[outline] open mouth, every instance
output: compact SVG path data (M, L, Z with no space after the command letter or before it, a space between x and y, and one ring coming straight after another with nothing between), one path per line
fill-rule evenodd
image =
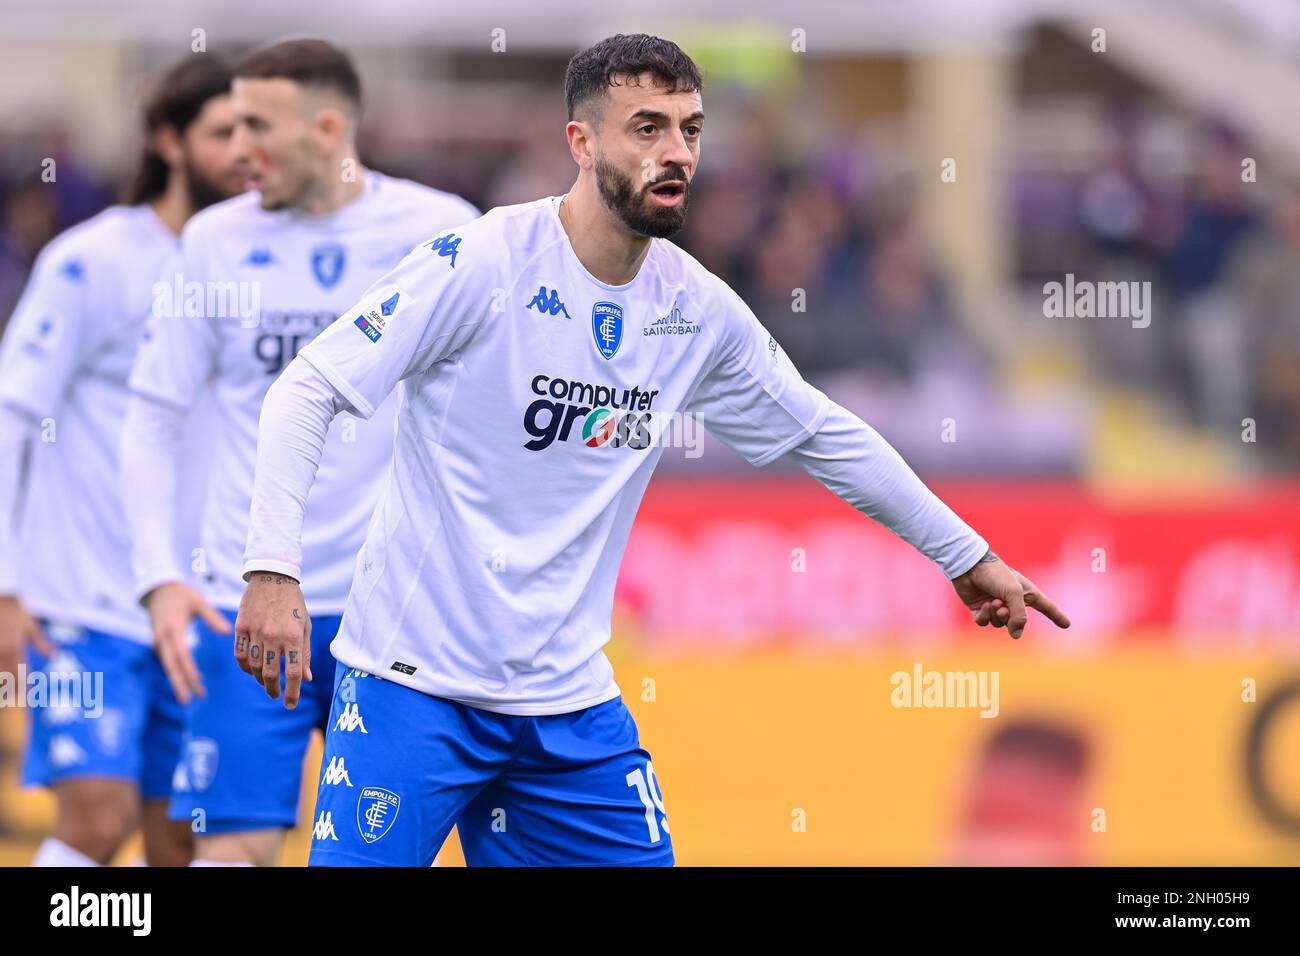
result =
M656 185L649 190L652 197L661 204L670 206L678 204L685 195L686 184L679 180L670 180Z

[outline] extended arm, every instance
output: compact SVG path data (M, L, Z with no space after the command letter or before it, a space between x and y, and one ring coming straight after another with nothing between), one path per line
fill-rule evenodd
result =
M1034 607L1060 627L1069 627L1069 619L1025 577L1003 563L989 548L986 542L925 486L897 452L868 424L834 402L818 431L788 453L811 474L859 511L876 520L936 563L952 583L977 624L1007 627L1013 638L1019 638L1027 621L1026 606Z
M279 697L281 654L285 671L285 707L296 707L302 678L310 679L310 620L300 587L302 553L301 538L307 498L321 460L330 422L345 406L326 378L301 356L290 364L265 395L259 421L258 452L245 557L245 578L248 582L236 626L235 658L242 669L259 680L273 699Z
M345 406L325 377L307 361L297 357L266 393L260 414L256 468L245 557L245 578L257 571L273 572L298 579L301 575L301 537L306 501L322 456L330 422Z
M834 402L820 430L789 453L808 472L862 513L877 521L934 561L951 581L971 569L988 550L987 543L926 487L893 447L865 422Z

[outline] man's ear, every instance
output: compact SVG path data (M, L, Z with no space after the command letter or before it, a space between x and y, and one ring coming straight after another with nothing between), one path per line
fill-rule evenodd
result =
M163 125L152 134L151 144L153 149L168 167L173 168L182 166L184 162L184 150L180 134L173 125Z
M338 108L333 106L324 106L318 112L313 124L315 132L325 152L332 153L336 151L339 144L347 136L350 125L350 121L346 114Z
M594 166L594 144L591 134L590 124L581 120L570 120L566 125L566 135L572 158L582 170L591 170Z

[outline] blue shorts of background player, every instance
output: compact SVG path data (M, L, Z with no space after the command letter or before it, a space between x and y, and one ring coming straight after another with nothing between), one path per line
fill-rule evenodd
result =
M661 791L648 753L640 747L636 724L621 698L567 714L543 716L501 715L435 697L339 664L314 819L310 866L430 866L453 825L457 826L466 861L470 866L563 865L672 866L674 858Z
M162 799L168 796L181 745L184 709L175 696L152 646L120 636L75 626L42 621L42 627L56 648L51 658L29 646L27 660L29 674L41 673L60 705L35 709L21 783L27 786L54 786L65 781L90 778L120 779L136 784L144 800Z
M198 620L195 658L207 695L193 698L187 716L183 755L177 766L169 814L172 820L189 820L197 835L214 835L293 826L297 823L302 763L313 729L325 727L334 680L334 659L328 648L342 620L339 616L312 616L312 682L303 681L300 701L294 710L286 710L282 700L271 700L261 685L240 669L233 655L235 610L221 610L232 625L229 634L218 634Z

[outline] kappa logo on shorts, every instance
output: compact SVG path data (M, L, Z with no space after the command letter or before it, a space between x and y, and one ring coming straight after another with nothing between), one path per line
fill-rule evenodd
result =
M343 757L335 755L330 761L322 777L321 785L329 785L336 786L340 783L344 783L349 788L353 787L350 777L346 769Z
M71 766L85 761L87 757L86 753L71 736L64 734L58 734L51 739L48 750L48 760L55 767L62 768Z
M400 797L391 790L375 787L364 787L359 795L357 807L357 823L360 834L366 842L372 844L381 839L391 828L397 817L400 805Z
M332 820L332 813L329 811L322 811L315 822L313 829L313 840L330 840L338 843L338 840Z
M94 725L96 734L101 750L109 754L115 755L122 752L126 744L127 722L126 714L122 710L114 708L105 708L103 712Z
M334 729L344 732L352 732L359 729L361 733L369 735L356 703L350 703L345 705L344 709L337 719Z

